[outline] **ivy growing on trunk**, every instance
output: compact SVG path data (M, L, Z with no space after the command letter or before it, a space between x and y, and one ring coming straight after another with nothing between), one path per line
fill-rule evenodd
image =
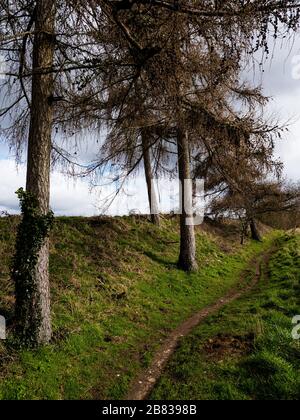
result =
M32 193L24 191L22 187L16 193L20 201L22 219L18 227L16 245L12 266L12 277L15 283L16 299L16 325L19 339L21 343L28 346L33 345L38 341L38 336L42 320L41 311L39 295L40 291L36 279L36 270L40 252L45 242L49 236L54 220L54 215L52 210L45 215L41 213L39 203L36 197Z

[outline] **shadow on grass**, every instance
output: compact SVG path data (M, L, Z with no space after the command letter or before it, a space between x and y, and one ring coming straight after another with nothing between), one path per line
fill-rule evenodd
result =
M166 261L166 260L162 258L150 251L145 251L144 254L145 255L153 261L163 265L164 266L169 269L178 269L177 262L170 261Z

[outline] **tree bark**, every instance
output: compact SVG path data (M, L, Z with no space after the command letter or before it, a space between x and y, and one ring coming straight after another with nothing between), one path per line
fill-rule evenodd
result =
M150 146L149 137L147 129L143 129L141 135L142 139L143 157L144 163L145 175L147 186L149 203L151 218L152 223L158 226L160 225L160 219L158 207L158 203L155 191L153 187L153 175L151 163L151 159Z
M244 245L245 239L246 235L247 237L248 227L248 222L246 223L243 221L241 221L241 245Z
M181 212L180 219L180 254L178 264L179 268L180 268L187 272L192 272L197 271L198 267L196 260L196 249L195 230L192 222L193 218L193 214L192 207L187 202L192 203L193 199L192 184L190 184L190 188L187 187L187 182L192 183L190 165L190 157L187 131L179 127L177 133L178 157L178 165L180 185Z
M257 224L254 218L251 218L250 221L251 236L253 240L261 242L262 240L262 238L260 234L258 229Z
M54 35L56 10L56 0L40 0L36 2L35 21L35 32L33 48L33 67L31 109L31 117L29 133L27 163L27 174L26 191L37 199L40 214L45 215L49 214L50 186L51 137L53 125L53 116L52 101L54 89L54 79L53 74L41 74L35 69L51 69L53 65L55 46L55 39ZM24 339L34 345L41 345L49 342L52 335L51 324L49 273L49 240L45 239L38 253L35 267L32 271L30 291L24 291L23 284L16 284L16 313L17 323ZM28 241L34 241L35 237L29 237Z

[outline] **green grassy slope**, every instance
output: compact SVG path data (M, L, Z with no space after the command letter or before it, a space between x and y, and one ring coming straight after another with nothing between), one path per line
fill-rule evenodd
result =
M149 364L153 353L167 333L196 311L213 302L239 281L240 274L253 256L270 246L271 237L263 244L249 243L244 247L239 246L238 238L230 236L230 229L214 230L207 226L197 231L199 274L188 275L176 269L179 242L177 220L165 219L160 230L146 221L133 218L103 219L61 218L57 220L51 239L51 257L50 261L54 338L50 345L37 351L17 351L13 349L11 336L6 343L0 343L0 399L118 399L125 395L129 384L139 371ZM17 218L0 219L0 313L9 317L13 307L13 287L9 280L9 262L12 254Z
M299 282L300 266L300 236L284 235L275 242L276 248L269 261L265 261L262 278L257 288L250 294L228 306L218 314L212 317L204 324L198 327L192 335L184 339L168 366L164 374L152 395L153 399L211 399L215 400L254 399L274 400L283 399L300 400L300 341L292 340L292 318L300 313L300 286Z

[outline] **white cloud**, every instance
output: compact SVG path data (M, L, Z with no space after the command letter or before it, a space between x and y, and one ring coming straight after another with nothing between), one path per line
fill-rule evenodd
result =
M103 180L104 186L91 189L88 183L82 180L72 180L67 178L58 172L53 172L51 176L51 207L57 216L67 215L78 216L91 216L103 213L111 215L125 215L136 209L143 214L148 213L148 201L145 181L143 177L138 177L125 183L123 191L112 200L116 193L117 189L116 185L112 184L105 185L109 180ZM12 214L19 213L19 203L15 192L21 187L25 187L26 169L24 165L16 166L13 160L9 159L0 160L0 211L7 211Z
M51 175L51 206L57 215L84 215L89 216L97 214L97 210L95 206L96 200L96 193L90 193L88 184L82 181L75 182L66 179L60 174L56 172ZM19 166L17 167L13 160L0 160L0 210L4 210L13 213L19 212L19 204L15 192L16 190L25 185L25 166Z
M19 187L24 187L24 181L25 177L24 173L23 168L17 168L13 161L7 160L0 160L0 177L1 181L0 186L0 210L6 210L10 212L14 213L18 212L18 201L15 192Z
M251 61L250 65L244 74L245 78L255 85L261 85L265 95L273 99L268 108L268 114L275 117L281 124L290 123L289 131L284 134L281 141L278 141L276 148L276 156L282 160L285 166L285 176L294 180L300 179L300 110L299 106L300 100L300 82L299 78L295 76L299 69L298 58L300 51L300 35L296 35L294 40L288 39L275 42L270 39L270 50L272 53L269 59L264 63L263 70L259 65L262 61L261 52L256 54L254 63ZM297 61L297 70L295 67Z
M130 179L123 185L120 193L116 194L117 190L120 186L110 183L108 178L103 180L104 186L90 189L89 184L81 180L74 181L67 178L55 171L51 176L51 207L57 216L90 216L104 214L115 216L127 215L134 211L140 214L149 214L148 196L144 176L138 176L134 179ZM7 211L12 214L19 212L19 204L15 192L17 190L25 185L26 173L25 165L17 166L12 159L0 160L0 211ZM157 192L160 210L162 212L169 212L178 207L178 196L179 186L177 180L171 181L162 178L157 185Z
M284 162L285 166L284 172L287 177L296 180L300 180L300 164L299 166L300 158L300 111L299 107L300 99L300 81L298 81L298 86L295 86L293 94L284 93L275 97L270 109L274 115L278 115L281 123L288 124L289 131L284 133L281 140L277 142L276 155Z

